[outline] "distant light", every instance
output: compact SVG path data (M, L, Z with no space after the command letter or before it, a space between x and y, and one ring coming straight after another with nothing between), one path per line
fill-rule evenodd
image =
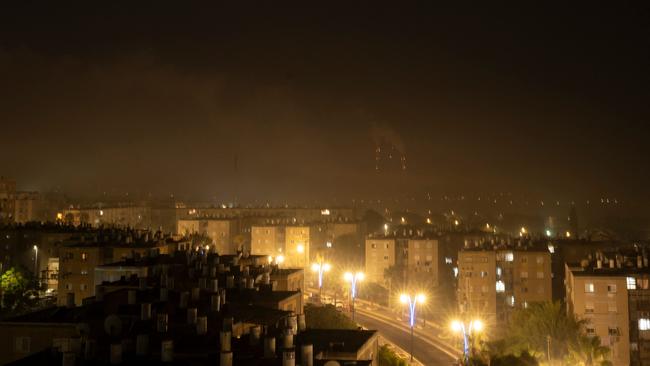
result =
M555 248L553 244L549 244L548 247L549 252L553 254L554 252L555 254Z
M384 225L384 230L387 231L388 231L389 226L388 225L386 222Z
M525 227L521 227L520 232L521 234L525 234L527 233L527 229Z
M490 227L489 223L486 223L486 229L489 230L490 228Z
M462 330L463 326L461 322L457 320L453 320L451 323L451 327L452 331L457 332L463 331Z
M420 303L422 304L423 303L426 301L426 298L424 294L421 293L417 295L416 296L415 300Z
M362 272L357 272L356 274L357 280L363 281L365 278L365 274Z
M459 271L458 267L453 267L453 269L454 277L458 277Z
M427 218L426 221L427 224L431 224L431 222L432 222L430 218Z
M332 242L328 241L326 244L327 249L328 248L331 248L332 246Z
M37 251L38 249L37 245L34 245L33 248L33 250Z
M407 303L409 299L409 297L405 294L401 294L399 299L400 299L401 304L402 303Z
M480 332L483 330L484 326L482 321L480 320L474 320L472 323L472 327L474 331Z
M272 256L268 256L268 260L269 264L273 262L273 257Z
M569 238L571 237L571 233L570 231L566 231L565 236L567 237L565 238Z
M344 275L344 279L349 282L351 282L353 278L353 274L349 272L346 272Z
M104 214L103 210L100 210L99 213L100 216L103 216Z
M276 262L277 264L281 264L283 263L285 259L283 255L280 255L276 257Z
M401 217L401 223L404 224L406 223L406 221L405 217Z
M299 244L296 249L298 253L304 253L305 249L304 245L300 244Z
M461 223L457 220L454 220L454 225L457 226Z
M61 213L57 213L56 216L57 220L62 220L63 218L63 214Z
M547 229L546 230L545 232L547 237L551 237L552 235L552 234L551 230Z
M331 265L327 263L323 264L323 271L327 272L328 271L331 269Z
M324 209L322 210L321 211L321 215L327 216L330 215L330 210L328 209Z
M205 248L206 251L209 251L210 247L209 245L206 245Z

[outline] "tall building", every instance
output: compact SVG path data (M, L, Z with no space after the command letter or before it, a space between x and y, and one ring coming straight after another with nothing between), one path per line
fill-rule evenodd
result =
M10 223L14 222L15 206L16 182L13 180L4 177L0 177L0 224L5 223Z
M41 195L37 192L17 192L15 198L15 207L14 222L23 224L34 221L46 221L46 218L42 214L43 209Z
M650 365L650 272L647 256L637 253L626 255L615 255L608 258L598 253L595 261L585 260L580 263L566 263L566 299L568 311L583 319L589 320L586 326L587 334L599 336L603 345L610 347L612 363L616 366L623 365Z
M425 282L430 286L439 286L440 273L444 267L441 263L438 240L421 232L415 232L411 231L405 235L389 235L370 236L366 239L365 248L365 272L367 280L386 286L390 285L384 275L386 270L392 267L402 271L405 284L411 281Z
M211 249L221 254L233 254L240 250L243 243L236 243L236 237L239 233L239 223L237 219L217 218L204 218L200 219L184 219L178 220L177 233L184 235L195 234L203 234L212 239Z
M285 266L301 268L308 267L310 262L310 253L312 229L310 226L302 225L265 225L251 227L251 254L256 255L268 255L274 257L283 256Z
M518 246L508 248L507 246L493 247L478 246L464 249L459 252L457 269L458 273L457 298L460 312L474 316L479 316L491 325L491 329L503 330L513 310L517 308L527 307L530 302L550 301L552 297L552 286L551 257L547 248Z

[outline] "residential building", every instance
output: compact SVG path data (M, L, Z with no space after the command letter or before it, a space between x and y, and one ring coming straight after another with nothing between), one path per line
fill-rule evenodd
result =
M242 250L243 242L236 242L236 238L239 233L239 225L238 220L234 219L219 218L207 218L203 219L184 219L178 220L177 233L184 235L197 234L207 235L212 241L211 250L221 254L232 254Z
M460 312L472 316L479 314L495 331L494 335L498 337L508 321L514 309L527 307L532 302L550 301L552 297L552 284L551 257L548 248L522 245L518 244L511 246L504 245L498 246L469 246L459 252L457 272L457 300Z
M565 267L566 271L566 299L568 311L587 321L586 334L599 336L603 345L608 346L611 350L610 359L615 366L624 365L650 365L650 271L647 255L640 253L615 254L608 257L599 252L595 255L595 260L584 259L579 263L567 263Z
M15 204L16 184L15 180L14 180L0 176L0 224L10 223L14 222L15 208Z
M296 225L265 225L251 227L251 254L258 255L267 255L276 258L282 256L284 266L302 268L308 267L310 263L310 257L311 237L312 231L310 226Z

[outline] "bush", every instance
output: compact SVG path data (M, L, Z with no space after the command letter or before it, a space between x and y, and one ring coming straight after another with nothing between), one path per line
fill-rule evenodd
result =
M408 366L407 361L402 359L398 357L396 353L390 349L387 345L383 345L379 348L378 355L378 362L380 366Z
M329 304L321 306L312 304L306 304L304 310L305 312L306 324L308 328L317 329L357 329L358 327L356 323L340 312L332 305Z

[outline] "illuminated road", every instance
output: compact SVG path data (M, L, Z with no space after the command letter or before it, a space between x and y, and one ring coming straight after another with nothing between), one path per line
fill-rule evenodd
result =
M410 333L408 327L400 325L396 318L391 322L383 318L374 316L372 312L357 307L356 317L356 321L365 328L378 330L383 337L408 352L410 349ZM414 357L425 365L450 365L454 364L455 357L452 356L452 350L448 350L443 346L437 344L428 338L422 337L416 334L414 338Z

